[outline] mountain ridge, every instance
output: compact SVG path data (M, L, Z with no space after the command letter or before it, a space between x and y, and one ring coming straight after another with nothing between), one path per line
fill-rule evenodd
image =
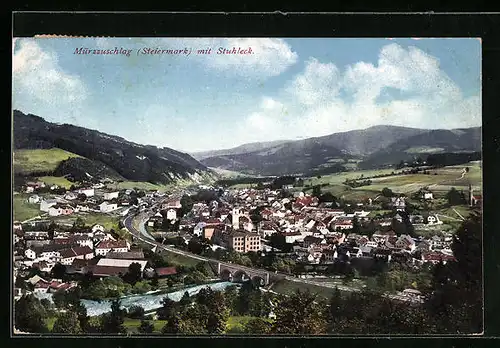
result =
M40 149L59 148L79 155L87 159L69 159L56 171L61 175L65 175L68 170L80 178L86 172L82 166L93 169L94 173L100 168L109 173L115 172L126 180L137 181L143 181L163 184L172 182L178 179L188 179L202 175L212 175L213 172L188 154L167 147L160 148L150 145L143 145L132 142L121 137L74 125L51 123L36 115L26 114L18 110L13 110L14 123L14 149Z
M280 171L286 171L286 174L305 174L314 175L318 172L332 172L341 171L353 166L353 162L358 161L358 168L373 168L387 166L414 156L424 155L428 153L440 152L469 151L474 152L480 150L481 144L481 127L460 128L452 129L426 129L387 125L377 125L365 129L340 132L322 136L290 141L276 145L264 146L270 142L261 143L261 150L234 154L229 151L216 156L201 158L200 162L209 167L214 167L251 174L278 175ZM262 162L264 154L283 153L282 149L285 144L288 149L288 153L296 152L291 156L280 157L272 156L267 167L261 163L257 163L258 157ZM305 156L314 147L314 159L304 160L297 152L303 152ZM307 162L311 167L304 171ZM245 143L236 148L244 148ZM298 159L299 165L293 165Z

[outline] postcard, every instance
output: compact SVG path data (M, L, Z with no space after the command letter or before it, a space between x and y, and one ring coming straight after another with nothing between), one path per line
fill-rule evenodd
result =
M178 38L168 37L134 38L44 36L13 39L13 106L12 327L14 334L79 335L113 335L316 336L475 335L483 333L481 42L478 38Z

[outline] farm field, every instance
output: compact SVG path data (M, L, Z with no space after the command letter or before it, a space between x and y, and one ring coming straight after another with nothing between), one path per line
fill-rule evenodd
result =
M48 176L44 176L42 177L38 177L37 180L43 182L48 186L57 185L60 187L63 187L68 190L73 184L75 184L63 177Z
M39 204L32 204L27 201L29 195L22 194L18 194L13 196L13 219L16 221L24 221L38 216L44 214L39 209Z
M356 190L371 190L380 191L386 187L397 193L403 193L408 194L417 191L423 187L427 187L432 191L438 194L448 192L453 186L458 190L468 190L469 183L473 189L480 191L482 186L481 169L479 163L471 163L458 166L452 166L440 168L436 170L430 170L430 174L417 174L401 175L379 178L373 178L371 185L353 189ZM462 175L465 167L469 167L469 172Z
M168 187L166 185L156 184L151 183L147 182L125 181L121 182L105 185L110 189L116 189L120 190L124 189L128 189L147 190L145 191L151 190L166 191L164 190Z
M23 149L14 151L13 156L14 172L18 173L29 174L35 172L47 171L46 172L55 170L61 161L76 157L82 157L76 154L57 148L53 148L51 149Z
M72 224L76 219L80 217L85 223L85 225L90 226L97 224L101 225L107 230L113 229L117 232L119 230L118 225L119 221L119 217L107 215L108 214L92 213L76 213L69 216L63 216L53 217L52 219L57 222L60 223Z
M180 265L188 267L196 266L200 261L189 257L178 254L173 253L166 251L162 251L162 256L169 262L176 265Z
M371 176L389 174L395 171L394 169L381 169L377 170L367 170L361 171L343 172L326 175L319 177L313 177L304 179L304 186L308 185L312 186L324 184L328 184L332 185L337 184L342 184L347 179L359 179L361 175L367 178Z

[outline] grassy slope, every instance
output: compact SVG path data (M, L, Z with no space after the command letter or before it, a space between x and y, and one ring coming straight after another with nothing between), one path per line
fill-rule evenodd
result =
M288 294L295 292L297 290L305 291L308 290L312 292L327 298L330 298L334 291L334 289L332 288L323 287L311 284L302 283L298 282L294 282L287 280L280 280L274 284L271 290L279 293Z
M23 221L40 215L44 212L39 211L39 204L32 204L27 201L29 194L18 194L13 196L13 206L14 220Z
M147 190L145 191L151 190L166 191L164 190L168 187L166 185L158 184L154 184L147 182L124 181L114 184L108 184L107 187L111 189L117 189L119 190L124 189L128 189Z
M472 162L467 164L455 166L450 166L430 171L432 175L419 174L405 175L401 175L370 179L373 184L352 189L342 183L347 179L359 179L361 175L366 178L379 174L388 174L392 172L392 169L358 171L340 173L304 179L304 184L311 187L317 185L328 185L321 188L322 192L330 192L339 197L344 196L345 199L358 200L376 196L383 188L387 187L395 192L408 194L417 191L424 186L428 186L433 191L447 192L451 187L467 190L469 183L478 191L482 185L482 171L479 162ZM465 167L469 167L469 172L464 177L460 179L462 171ZM306 187L297 189L306 189Z
M163 251L162 254L168 261L174 264L186 266L187 267L196 266L200 261L195 259L178 254L172 253L167 251Z
M82 157L76 154L57 148L53 148L51 149L23 149L14 151L14 170L19 173L28 174L37 171L51 171L55 170L61 161L76 157Z
M39 177L36 179L43 182L47 185L57 185L64 188L69 189L73 184L75 184L63 177L47 176L42 176L44 177Z

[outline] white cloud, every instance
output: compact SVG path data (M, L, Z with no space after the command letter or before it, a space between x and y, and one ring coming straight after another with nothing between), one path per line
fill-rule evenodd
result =
M379 124L387 124L426 128L455 128L481 125L481 104L479 96L465 98L459 88L440 67L437 59L414 47L405 49L395 43L384 46L381 51L376 65L362 61L346 67L344 71L340 71L333 63L322 63L313 58L307 60L303 72L293 78L284 88L275 102L280 103L289 111L287 121L276 122L273 114L262 105L248 115L248 124L258 130L265 124L273 128L266 131L280 138L308 137L330 134L336 132L363 128ZM379 98L387 88L400 91L382 99ZM251 141L266 140L268 136L259 137L258 132Z
M59 65L57 56L50 52L44 51L35 40L27 39L18 40L19 44L19 49L13 54L13 87L15 93L22 94L26 102L48 104L52 105L56 108L65 105L76 107L75 103L82 102L86 97L86 90L84 85L78 76L72 75L64 72Z

